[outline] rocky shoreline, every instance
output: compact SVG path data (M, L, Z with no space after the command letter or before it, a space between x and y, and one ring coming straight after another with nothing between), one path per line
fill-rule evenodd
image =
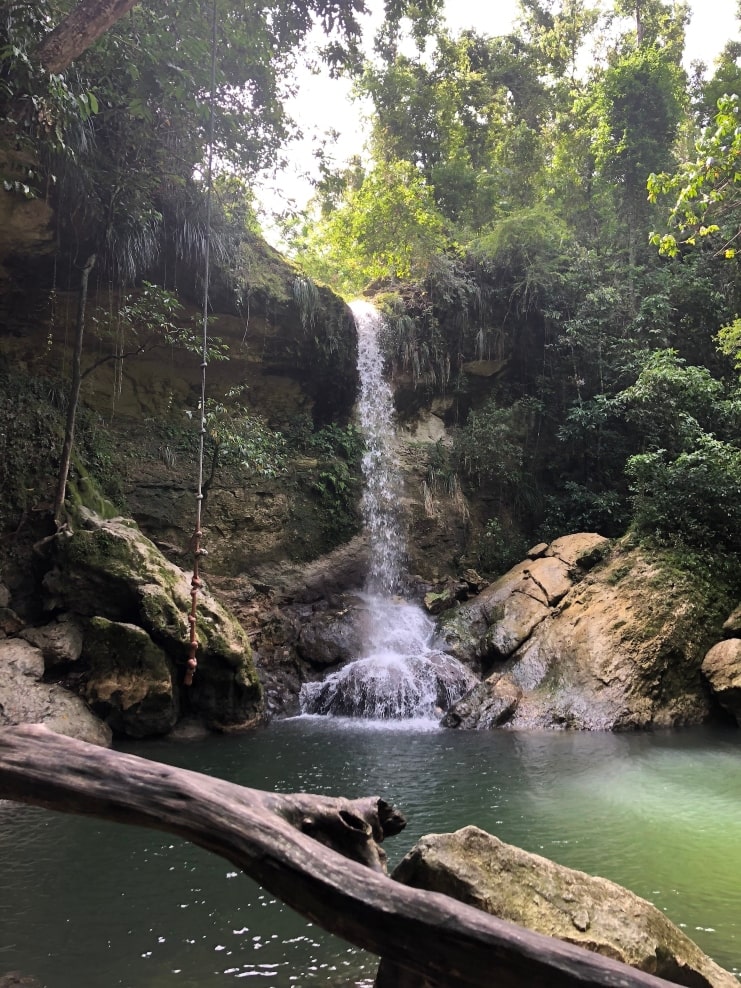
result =
M83 508L76 532L57 538L42 584L45 622L28 625L13 611L11 593L3 586L0 601L0 657L5 673L0 689L0 724L41 723L67 734L107 745L113 736L135 738L192 734L194 729L229 731L250 729L269 718L297 714L301 684L318 681L358 656L363 641L359 616L367 605L359 596L366 555L362 538L305 567L257 588L246 579L215 580L214 594L204 587L199 601L200 660L195 686L183 687L190 602L190 580L126 519L104 519ZM432 585L419 579L410 582L410 595L423 601L439 622L439 647L468 665L481 681L443 715L442 726L453 729L544 729L617 730L691 726L715 720L741 724L741 606L722 623L665 560L625 541L615 544L595 533L579 533L533 547L527 558L488 586L473 572Z

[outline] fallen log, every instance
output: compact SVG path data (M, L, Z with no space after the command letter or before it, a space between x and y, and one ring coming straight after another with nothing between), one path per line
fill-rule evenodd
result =
M403 817L380 799L345 800L304 794L286 795L272 794L70 739L37 725L0 729L0 798L157 829L175 834L225 858L312 922L427 979L430 986L470 988L572 988L666 988L670 983L604 957L498 919L441 894L425 892L396 883L385 875L381 841L403 829Z

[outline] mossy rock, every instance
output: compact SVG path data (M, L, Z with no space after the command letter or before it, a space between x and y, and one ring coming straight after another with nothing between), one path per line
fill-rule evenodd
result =
M91 666L84 688L84 695L95 712L104 719L116 733L138 738L168 733L177 721L179 709L179 693L175 684L175 670L164 651L157 646L143 629L134 625L110 621L97 616L90 621L85 634L83 658Z
M177 691L182 687L189 648L191 597L191 581L188 575L168 561L131 521L119 518L106 520L86 510L80 514L84 525L58 543L56 569L46 577L46 589L53 595L49 603L90 619L100 619L141 629L171 662ZM262 715L262 695L247 637L238 623L204 587L199 589L197 610L198 670L194 686L187 689L189 707L211 725L220 728L251 723Z

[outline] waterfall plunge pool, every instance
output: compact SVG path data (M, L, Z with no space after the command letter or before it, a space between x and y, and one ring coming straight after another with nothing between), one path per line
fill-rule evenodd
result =
M720 964L741 975L741 732L704 730L641 734L449 732L430 722L367 722L316 717L280 721L244 737L221 737L180 745L166 741L126 746L129 751L257 788L348 796L381 795L406 814L409 827L386 844L391 866L426 832L447 832L472 823L528 850L621 883L658 906ZM168 835L0 802L0 973L17 970L37 977L46 988L215 988L245 977L266 988L372 985L376 959L322 932L275 900L223 860Z

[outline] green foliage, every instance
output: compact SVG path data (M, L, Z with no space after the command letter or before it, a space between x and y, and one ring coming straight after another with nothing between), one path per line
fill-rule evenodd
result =
M311 483L311 490L320 500L322 515L322 525L325 531L328 544L334 546L356 534L360 524L358 507L361 490L361 459L365 447L363 437L357 427L351 424L343 428L336 424L331 424L314 433L309 440L309 449L315 452L321 460Z
M177 347L199 354L203 353L201 329L188 322L184 324L181 314L183 307L176 294L144 280L140 289L126 296L117 316L128 329L146 345L147 341L153 341L153 345L164 345ZM227 346L217 337L207 337L206 355L209 361L228 359Z
M377 113L374 134L376 157L383 160L406 160L419 169L432 190L437 207L445 218L455 224L457 238L467 239L503 212L532 203L543 161L543 145L538 136L539 123L548 111L548 99L536 53L523 39L515 37L490 38L465 30L457 39L439 30L434 48L413 56L398 54L390 63L367 69L361 88L371 96Z
M7 145L23 152L3 176L6 188L23 194L48 193L52 177L58 181L53 195L60 208L59 239L61 251L98 253L97 266L118 284L128 285L151 273L166 241L179 261L201 255L206 230L203 185L211 106L214 112L214 156L225 176L221 187L230 185L229 176L252 177L275 162L280 148L296 129L284 110L305 38L317 26L327 35L323 56L332 73L358 66L361 28L357 0L304 0L286 5L279 0L256 6L217 2L218 43L215 92L211 93L211 5L185 0L163 0L155 4L138 4L80 56L63 75L50 76L40 71L33 57L38 42L70 11L66 0L10 0L0 12L0 117ZM395 18L402 7L423 34L437 4L432 0L413 8L389 2ZM214 254L223 261L225 244L214 234ZM234 227L236 216L227 216L227 226Z
M319 456L330 458L342 457L355 471L359 469L360 463L365 447L363 435L357 427L351 423L344 427L332 422L311 435L308 440L309 448Z
M630 513L626 495L615 489L598 491L573 481L566 481L561 490L545 495L543 518L538 530L539 539L550 541L566 533L586 531L613 537L623 533L630 519Z
M505 525L496 517L487 520L482 533L473 541L476 563L476 568L487 574L501 575L523 558L528 548L525 540L520 533Z
M481 410L471 410L465 425L456 435L454 449L456 465L462 473L516 516L532 508L538 498L531 471L531 458L533 441L542 409L538 402L531 398L521 400L508 407L500 407L494 399L489 400Z
M230 390L223 399L206 398L205 411L205 452L211 464L210 474L207 483L210 489L219 467L231 467L257 476L274 477L284 472L286 467L285 438L281 433L271 429L263 418L248 407L242 400L246 387L238 386Z
M677 230L680 236L673 232L651 234L651 242L659 248L660 254L677 257L683 247L692 247L705 238L711 238L717 246L716 253L731 258L735 256L737 239L741 231L739 208L741 204L741 114L738 94L719 98L714 125L705 130L695 146L696 159L684 162L675 173L662 172L651 174L648 181L649 199L654 202L666 198L670 201L669 225Z
M728 325L721 327L716 337L719 349L723 354L733 359L735 363L735 369L741 371L741 319L737 318Z
M643 436L643 448L662 448L671 454L690 448L701 433L723 429L726 411L722 403L725 396L724 384L715 379L706 367L687 366L674 350L660 350L649 354L635 383L618 394L614 402L615 410Z
M717 546L735 549L741 542L741 449L704 433L697 438L694 448L673 457L664 449L637 455L629 459L626 468L633 496L634 524L640 536L649 536L663 544L670 544L679 539L699 549L711 549Z
M568 229L562 221L546 207L538 206L521 212L497 223L471 246L471 255L489 277L500 280L508 293L508 308L521 316L536 308L542 308L546 303L547 296L555 290L561 277L565 259L565 246L569 237Z
M348 191L341 206L329 215L319 219L293 246L300 253L302 266L313 279L327 283L349 296L358 294L369 282L419 278L425 273L434 254L445 245L444 224L435 206L430 189L412 163L397 160L378 164L365 176L359 189Z
M598 111L601 124L595 141L596 159L606 179L614 183L628 223L629 236L634 238L647 213L645 188L648 177L668 164L682 109L684 79L681 70L665 50L650 46L644 46L622 57L605 72L598 94Z
M18 151L27 152L42 146L46 154L36 162L29 155L23 183L9 176L4 177L4 190L28 196L41 194L46 177L44 172L54 157L67 157L75 159L89 147L90 118L101 110L95 93L70 81L62 75L51 75L41 70L33 57L33 49L41 36L48 31L58 12L55 4L49 0L13 0L4 4L0 16L0 122L6 134L10 133Z
M57 461L64 429L68 390L64 383L55 378L29 377L15 369L0 371L0 481L4 494L0 510L0 530L5 531L20 524L29 512L48 508L53 494L54 474L53 466ZM73 468L74 479L80 484L92 483L105 496L112 499L120 506L124 504L121 452L97 414L87 409L81 409L77 425L77 458Z

